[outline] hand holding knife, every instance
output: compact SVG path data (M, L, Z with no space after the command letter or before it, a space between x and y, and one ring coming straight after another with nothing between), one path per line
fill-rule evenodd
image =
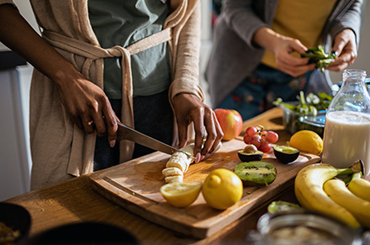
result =
M123 139L132 141L141 145L145 146L154 150L163 152L171 155L176 152L180 150L176 148L171 146L170 146L151 137L137 131L119 122L117 122L118 127L117 136L117 140L119 141L123 140ZM194 158L194 156L191 156L189 153L182 151L189 156L189 157Z

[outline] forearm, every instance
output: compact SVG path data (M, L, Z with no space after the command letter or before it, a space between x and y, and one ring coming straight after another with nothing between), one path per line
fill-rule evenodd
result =
M78 74L76 68L56 51L56 50L37 34L24 18L19 14L18 10L11 5L5 4L0 6L0 41L3 43L15 52L24 58L37 69L56 83L60 83L66 79L62 79L68 74Z
M253 36L253 42L257 45L273 53L274 47L276 44L277 39L281 37L280 35L271 29L266 27L261 27L263 28L258 29Z
M200 4L198 3L195 7L193 12L182 29L179 38L176 55L176 68L174 69L175 73L173 79L170 89L170 98L173 99L173 97L180 93L191 93L197 96L199 99L204 100L204 95L199 86L199 69L198 65L199 61L200 37Z
M246 0L224 0L222 8L222 17L225 21L229 29L234 31L247 45L253 48L256 48L253 41L253 36L257 30L263 27L268 27L268 23L262 20L261 13L257 13L258 11L253 4L258 1Z
M355 34L357 49L358 47L360 38L361 16L361 9L363 2L362 0L355 0L353 4L348 8L344 14L342 14L341 18L334 22L330 29L330 36L332 37L333 41L337 35L345 29L351 29L354 33Z

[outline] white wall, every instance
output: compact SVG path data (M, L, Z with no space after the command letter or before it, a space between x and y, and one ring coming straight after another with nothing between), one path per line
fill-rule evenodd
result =
M32 164L29 140L29 93L31 77L33 69L29 64L25 66L20 66L15 70L8 70L0 71L0 103L0 110L2 115L1 120L1 125L0 134L2 139L0 143L0 201L2 201L29 191L30 187L30 172ZM21 13L28 21L36 31L38 31L37 24L31 9L29 1L19 0L14 0ZM9 49L0 42L0 51L8 51Z

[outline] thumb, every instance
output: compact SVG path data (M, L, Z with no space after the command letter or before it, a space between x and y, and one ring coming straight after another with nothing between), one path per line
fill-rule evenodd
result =
M307 51L307 47L302 44L298 39L295 39L291 44L291 48L295 51L301 54L306 52Z
M342 53L343 49L345 45L344 46L344 42L337 42L337 44L336 42L332 48L332 53L333 53L337 56Z

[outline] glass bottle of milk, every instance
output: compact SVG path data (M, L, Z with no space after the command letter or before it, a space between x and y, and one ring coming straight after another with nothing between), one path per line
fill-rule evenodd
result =
M366 71L355 69L348 69L343 72L343 82L341 88L335 96L330 104L326 114L323 140L324 142L323 146L322 161L338 168L346 168L350 166L357 160L363 160L365 167L365 176L369 175L370 171L370 98L365 85Z

